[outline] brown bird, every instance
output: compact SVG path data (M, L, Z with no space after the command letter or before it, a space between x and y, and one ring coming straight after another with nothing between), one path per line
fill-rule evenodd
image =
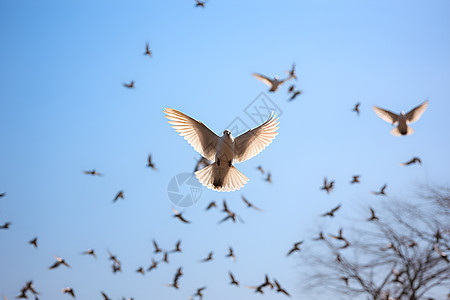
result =
M210 202L208 206L207 206L205 210L208 210L214 207L216 208L217 206L215 202L216 201L211 201L213 202Z
M150 57L152 57L152 53L149 48L149 44L147 42L146 45L146 49L144 53L144 56L147 55Z
M339 279L343 280L344 281L346 286L348 286L348 282L349 278L347 277L340 277Z
M245 222L235 213L228 209L228 207L226 202L224 199L223 203L223 207L222 212L224 212L228 214L227 216L217 223L219 223L219 224L226 221L230 219L234 222L236 222L236 218L237 218L243 223Z
M243 196L241 194L241 198L245 204L246 204L248 208L253 208L258 211L262 211L261 212L263 211L259 208L255 206L251 203Z
M163 260L161 260L168 264L169 263L168 256L168 252L164 252Z
M270 87L269 92L274 92L282 85L287 81L291 79L292 77L287 78L282 80L280 80L278 76L275 76L273 79L260 74L254 73L251 74L258 80Z
M229 275L231 280L230 285L234 285L239 286L239 282L235 279L234 275L230 272L229 271Z
M323 233L324 232L319 232L319 237L312 239L316 241L321 240L325 240Z
M236 257L232 248L233 247L229 247L229 253L224 257L229 257L233 259L233 261L236 261Z
M263 174L265 174L264 168L263 170L262 166L258 166L257 168L259 172L260 170L261 174L265 175Z
M203 292L206 288L207 287L203 287L198 289L197 289L196 293L192 296L196 297L197 296L201 299L203 299Z
M295 89L295 85L291 85L288 89L288 93L292 93L294 90Z
M386 183L385 186L384 184L380 191L376 192L373 191L372 194L377 195L381 195L385 196L386 194L385 195L385 190L387 187Z
M7 194L5 193L0 193L0 198L5 196Z
M89 171L83 171L84 174L96 176L102 176L102 174L97 172L94 168L93 170Z
M121 269L121 265L119 264L115 264L114 262L112 266L113 272L114 273L123 271Z
M97 258L96 254L94 250L95 249L89 249L87 250L83 252L82 251L82 255L90 255L94 257L95 258Z
M328 184L327 182L327 178L325 176L324 181L323 187L321 187L321 190L325 190L328 193L334 189L334 182L335 184L334 180L332 181Z
M335 236L336 235L329 234L329 236L335 239L340 240L345 240L345 239L342 234L343 230L344 229L340 228L339 233L339 235Z
M71 268L70 267L64 259L55 255L54 254L54 259L55 257L56 261L53 265L48 268L50 269L54 269L60 266L61 264L67 267L67 268Z
M124 195L123 191L119 191L113 200L113 202L116 202L119 198L124 199Z
M176 275L175 273L174 279L172 284L164 284L169 287L174 287L175 289L179 289L179 287L178 282L180 277L183 276L182 268L180 266L177 270Z
M296 66L294 62L291 69L292 70L287 71L287 73L289 76L289 78L295 78L293 79L297 80L297 76L295 70L295 66Z
M267 286L271 288L272 289L274 288L273 284L270 282L269 277L266 273L265 276L265 281L259 286L264 287L266 287Z
M188 223L187 224L191 222L187 220L181 215L183 214L179 212L174 208L172 206L172 209L174 213L173 217L176 218L177 218L184 223Z
M162 252L162 251L161 247L160 249L156 241L154 240L153 239L153 244L155 249L153 253L155 254L161 252Z
M119 265L121 264L119 260L118 260L116 255L113 255L108 249L107 251L109 255L109 259L113 261L115 263L113 264Z
M414 241L413 240L409 242L408 247L412 248L417 246L418 244Z
M349 183L353 184L356 183L360 183L359 179L360 175L354 175L352 181Z
M36 248L38 248L37 241L37 237L35 237L35 238L29 241L28 243L32 245Z
M341 258L340 254L336 254L336 261L341 262L342 262L342 258Z
M149 167L156 171L158 170L155 166L153 162L152 163L152 159L151 155L148 155L148 162L147 167Z
M152 258L152 263L147 270L148 273L150 271L157 268L158 262L156 261Z
M369 208L371 212L371 217L366 220L369 221L373 221L380 220L378 219L380 218L376 217L375 212L370 206Z
M359 106L360 108L360 103L358 103L360 102L356 103L352 111L356 112L358 116L360 115Z
M69 287L64 288L62 289L62 293L71 295L74 299L75 298L75 294L73 289Z
M285 295L290 297L290 295L286 290L282 288L278 281L275 279L274 278L274 282L277 289L276 292L285 294Z
M102 295L104 300L113 300L110 298L102 291L101 294Z
M207 257L201 260L200 262L207 262L212 260L213 258L213 252L210 252Z
M129 84L125 83L123 83L123 86L127 88L134 88L134 81L131 81Z
M139 267L136 271L136 272L141 274L144 275L145 275L145 273L143 267Z
M298 251L302 250L298 247L304 242L302 241L300 241L296 243L295 242L293 248L287 253L287 257L288 256L297 251Z
M334 217L334 213L338 210L340 209L341 205L340 203L339 205L332 209L332 210L321 215L322 217L331 216L329 217Z
M267 175L266 179L264 180L270 183L272 183L271 175L270 171Z
M421 158L415 157L414 157L409 161L404 163L400 163L401 166L405 166L413 164L418 163L421 165L422 163L420 159Z
M302 91L300 90L296 90L298 91L293 92L292 96L290 97L289 101L293 101L297 96L302 94Z
M182 249L180 247L181 243L181 239L180 241L179 239L175 246L175 249L170 252L182 252Z
M446 253L442 252L437 245L434 245L434 249L441 257L443 259L448 263L449 263L449 260Z
M195 8L196 7L200 7L204 8L205 6L206 1L203 2L199 0L196 0Z
M9 229L9 226L13 223L9 222L5 222L4 225L0 226L0 229Z
M207 159L203 157L201 157L197 162L195 167L194 169L194 173L210 165L210 161Z

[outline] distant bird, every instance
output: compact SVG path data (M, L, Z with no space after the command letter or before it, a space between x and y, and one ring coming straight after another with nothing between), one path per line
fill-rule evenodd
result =
M272 181L271 172L268 172L267 174L267 178L266 176L265 181L266 181L272 184L273 182Z
M280 80L278 76L276 76L273 79L260 74L254 73L251 74L257 79L265 84L270 87L269 92L273 92L277 91L277 89L287 81L291 79L293 77L290 77L286 79Z
M16 298L27 298L29 297L25 294L29 291L33 294L35 295L39 295L39 294L34 288L32 281L28 281L23 288L22 288L20 293ZM6 299L7 299L5 296L3 297ZM35 296L36 298L38 297L36 296Z
M235 278L234 276L230 271L229 274L231 281L230 280L230 285L234 285L239 286L239 283Z
M0 198L5 196L7 194L5 193L0 193Z
M343 277L343 276L338 279L340 279L344 281L346 286L348 286L348 284L349 278L347 277Z
M356 112L358 116L360 115L359 106L360 108L360 103L358 103L360 102L356 103L352 111Z
M203 287L198 289L197 289L196 293L192 296L196 297L197 296L201 299L203 299L203 292L206 288L207 287Z
M329 216L330 217L334 217L334 213L338 210L340 209L341 205L340 203L339 205L334 208L331 210L321 215L323 217Z
M123 86L127 88L134 88L134 81L131 81L129 84L125 83L123 83Z
M62 289L62 293L71 295L74 299L75 298L75 294L73 289L69 287L64 288Z
M321 190L325 190L328 193L334 189L334 182L335 184L334 180L332 181L328 184L327 179L325 176L324 181L323 187L321 187Z
M28 243L32 245L36 248L38 248L37 239L37 237L35 237L35 238L29 241Z
M276 292L285 294L285 295L290 297L290 295L286 290L282 288L278 281L275 279L274 278L274 282L277 289Z
M339 230L339 234L337 236L335 235L330 234L329 236L335 239L340 240L345 240L345 239L342 234L343 230L342 228Z
M191 222L187 220L181 215L183 214L179 212L174 208L172 206L172 209L174 213L173 217L176 218L177 218L184 223L189 223Z
M195 7L200 7L204 8L206 3L206 1L203 1L203 2L199 0L195 0L196 2Z
M341 262L342 262L342 259L339 253L337 254L336 255L336 261Z
M243 196L241 194L241 198L245 204L246 204L248 208L252 208L258 211L262 211L262 210L251 203Z
M181 239L180 241L179 239L175 246L175 249L171 251L174 252L182 252L182 249L180 247L181 243Z
M323 233L324 232L319 232L319 237L312 239L316 241L321 240L325 240Z
M149 44L147 42L146 45L146 49L144 53L144 55L149 55L147 56L152 57L152 53L149 48Z
M155 254L161 252L162 252L162 251L161 247L160 249L156 241L154 240L153 239L154 250L155 248L154 253Z
M158 170L155 166L153 162L152 163L152 159L151 155L148 155L148 162L147 167L149 167L156 171Z
M144 275L145 275L145 273L143 267L139 267L136 271L136 272L141 274Z
M441 257L443 259L448 263L449 263L449 260L446 253L442 252L437 245L434 245L434 249Z
M113 255L108 249L107 251L109 255L109 259L113 261L115 263L113 264L119 265L121 264L116 255Z
M360 175L354 175L352 181L349 183L353 184L356 183L360 183L359 179Z
M113 200L113 202L116 202L119 198L124 199L124 195L123 191L119 191Z
M293 92L295 88L295 85L291 85L288 89L288 94Z
M405 114L406 113L402 111L400 114L396 114L388 110L383 109L375 106L373 106L374 111L380 118L389 123L395 126L390 132L393 136L410 135L415 131L410 127L408 125L413 123L419 120L422 115L425 111L428 105L428 100L427 100L421 104Z
M93 170L89 171L83 171L84 174L96 176L102 176L102 174L97 172L94 168Z
M213 260L213 252L210 252L207 257L201 260L200 262L207 262Z
M121 265L119 264L115 264L115 263L112 265L113 273L119 272L123 271L121 269Z
M236 257L232 248L233 247L229 247L229 253L224 257L231 258L233 259L231 260L236 261Z
M101 294L103 296L103 300L113 300L110 298L102 291Z
M147 272L151 272L150 271L157 268L158 262L156 261L152 258L152 263L147 270Z
M177 270L177 271L174 277L173 282L172 284L164 284L169 287L174 287L175 289L179 289L179 285L178 282L180 277L183 276L182 268L180 266Z
M201 157L197 162L195 167L194 169L194 173L210 165L211 162L207 159L203 157Z
M287 253L287 256L289 256L293 253L297 251L301 251L302 250L298 247L303 243L303 241L299 241L299 242L294 243L294 245L292 249Z
M266 273L265 276L265 280L261 285L261 287L265 287L267 286L271 288L272 289L274 288L273 284L270 282L269 277Z
M422 164L422 160L421 162L420 158L416 157L414 157L409 161L404 163L400 163L401 166L405 166L417 163Z
M83 252L82 251L82 255L90 255L94 257L95 258L97 258L96 254L94 250L95 249L89 249L87 250Z
M213 201L209 203L205 210L208 210L214 207L214 208L218 206L216 205L215 201Z
M56 258L56 262L48 268L50 269L54 269L60 266L61 264L67 267L67 268L71 268L70 267L64 259L55 255L54 256L55 260Z
M295 63L293 63L291 70L287 71L287 72L289 76L289 78L295 78L293 79L297 80L297 76L295 71L295 67L296 67Z
M298 90L294 92L293 93L291 97L290 97L289 101L293 101L297 96L302 94L302 91Z
M373 208L369 207L369 208L371 212L371 217L366 220L371 221L375 221L380 219L375 215L375 212Z
M261 173L262 174L264 175L265 173L264 168L263 170L262 166L258 166L257 168Z
M9 229L9 226L13 223L9 222L5 222L4 225L0 226L0 229Z
M270 116L263 124L240 135L234 138L229 130L224 130L223 135L219 137L202 123L174 109L166 108L164 112L173 128L183 136L193 147L198 152L204 157L211 161L215 162L195 174L200 183L210 189L218 191L233 191L241 188L247 183L248 178L238 170L237 170L233 164L241 163L259 154L263 149L269 145L276 136L279 123L274 111Z
M161 260L168 264L169 263L168 256L168 252L164 252L163 260Z
M234 212L233 212L229 209L225 200L223 200L223 207L222 212L228 213L227 214L227 216L220 221L219 220L219 224L226 221L230 219L234 222L236 222L236 218L237 218L243 223L245 222Z
M408 247L412 248L417 246L418 244L414 241L413 240L409 242Z
M377 192L373 191L372 194L377 195L381 195L385 196L386 195L385 191L387 187L387 184L386 184L380 189L381 190Z

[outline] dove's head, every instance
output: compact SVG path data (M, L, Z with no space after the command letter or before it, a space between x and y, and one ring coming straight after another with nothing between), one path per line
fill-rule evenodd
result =
M279 76L277 75L275 75L275 79L278 80L279 78Z
M404 116L405 114L405 112L403 111L401 111L401 115Z
M230 136L231 136L231 131L230 131L227 129L223 131L223 135Z

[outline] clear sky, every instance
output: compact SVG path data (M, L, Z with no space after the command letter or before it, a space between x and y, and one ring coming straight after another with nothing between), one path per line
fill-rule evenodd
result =
M12 221L11 230L0 230L0 293L13 299L27 280L32 280L44 299L69 299L61 294L62 287L71 286L79 299L101 299L101 289L114 299L124 296L139 299L186 299L202 286L207 286L204 299L261 299L250 290L228 286L228 271L232 271L243 286L262 283L265 273L276 278L297 299L305 299L309 292L299 289L303 276L298 269L298 257L284 257L293 242L304 240L309 244L320 223L332 231L346 219L367 218L356 213L367 204L375 205L379 199L368 192L388 183L387 194L405 198L418 183L449 185L450 151L450 1L265 1L209 0L204 9L194 7L194 1L80 1L0 1L0 192L8 193L0 201L0 223ZM253 127L244 110L263 91L282 109L279 134L271 145L256 157L236 167L251 180L241 191L225 194L203 189L200 201L184 211L193 224L185 225L173 218L166 188L172 177L182 172L192 172L198 154L167 123L163 113L164 106L174 108L202 121L219 134L238 116ZM412 136L396 137L389 134L391 126L376 116L370 106L377 105L398 112L412 108L430 98L430 105L420 121L412 125L416 132ZM267 93L267 86L251 77L252 72L284 76L294 61L297 65L298 80L294 83L304 93L288 104L287 85L275 93ZM182 239L183 253L170 255L170 263L144 276L133 271L141 265L149 267L152 256L152 239L156 239L162 248L172 249L178 239ZM216 223L223 215L217 211L203 211L210 201L223 199L245 220L245 224ZM318 215L340 203L344 204L337 218L324 224ZM123 272L113 275L106 249L117 255L123 264ZM49 270L54 254L64 257L73 268ZM336 190L329 195L319 190L325 176L336 181ZM167 287L179 266L184 266L179 290ZM422 166L400 167L399 163L408 160L417 155L424 161ZM266 183L256 168L259 164L272 173L273 184ZM241 194L263 209L263 213L246 208L240 199ZM159 172L146 168L146 158L151 152ZM236 249L237 263L225 258L229 245ZM79 254L90 247L98 253L98 260ZM85 176L82 171L96 168L104 177ZM125 198L112 205L112 199L119 190L124 190ZM198 263L212 250L216 259L206 264ZM351 175L361 174L361 185L350 185ZM143 56L146 41L150 44L154 58ZM26 243L37 235L40 247L36 250ZM361 102L360 118L350 111L356 102ZM121 84L135 80L135 90L125 89ZM285 298L271 293L270 298Z

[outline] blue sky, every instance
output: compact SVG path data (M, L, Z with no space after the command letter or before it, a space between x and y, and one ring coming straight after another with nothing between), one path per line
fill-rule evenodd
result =
M115 300L124 295L136 299L161 298L188 298L198 287L207 286L204 299L260 299L249 290L228 285L228 271L232 271L243 285L257 285L266 273L278 279L297 300L312 295L299 288L303 276L297 267L299 260L285 255L292 243L315 236L319 223L333 231L346 219L356 218L361 206L374 205L380 200L368 193L388 183L388 194L406 198L418 183L449 185L450 112L450 75L450 2L443 1L209 1L204 9L194 7L194 1L178 1L28 1L0 2L0 115L0 191L8 194L0 200L0 223L12 221L11 230L0 231L0 293L13 298L27 280L33 279L43 299L63 299L60 290L67 285L73 287L79 299L99 299L102 289ZM238 115L251 124L243 109L268 87L251 77L252 72L284 76L294 61L297 65L298 81L294 83L304 93L289 104L286 88L267 94L282 110L279 134L273 144L252 160L236 167L251 179L241 191L225 194L203 189L201 201L184 212L193 224L185 225L172 218L171 204L167 196L167 185L175 174L192 171L197 154L167 123L162 112L165 106L177 109L200 120L219 134ZM412 108L430 98L429 107L420 121L412 125L416 132L411 136L398 138L389 134L391 126L377 117L370 108L373 104L398 112ZM153 238L169 250L181 238L184 253L171 255L169 264L145 276L133 272L139 265L150 265ZM245 224L215 224L223 216L217 211L203 212L208 202L224 200L244 218ZM105 249L117 254L123 265L123 272L113 276ZM324 224L318 215L338 204L343 204L339 217ZM53 262L53 254L63 256L73 269L47 270ZM170 282L178 266L183 266L184 273L177 291L162 285ZM319 189L325 176L336 181L336 190L328 196ZM399 163L414 156L422 157L423 166L400 167ZM272 172L273 185L266 183L255 168L259 165ZM263 209L262 214L246 208L240 199L241 194ZM224 259L229 245L236 249L237 263ZM78 254L88 248L94 248L100 257L96 260ZM146 156L151 153L159 172L146 169ZM213 250L217 259L206 265L197 262ZM94 168L106 176L98 178L85 175L80 172ZM112 205L111 200L119 190L124 190L126 199ZM353 174L361 174L361 184L355 187L348 184ZM36 235L39 239L39 249L35 250L26 243ZM361 117L350 111L356 102L361 102ZM143 56L146 41L150 44L153 58ZM122 82L135 81L135 90L124 89Z

